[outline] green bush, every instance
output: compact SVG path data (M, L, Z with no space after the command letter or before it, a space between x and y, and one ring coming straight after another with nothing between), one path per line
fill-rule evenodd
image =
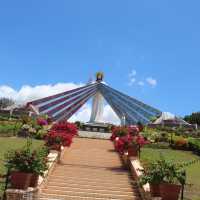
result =
M188 150L188 139L183 137L184 136L175 136L175 134L172 138L171 144L172 148L184 150Z
M38 130L37 132L32 134L32 136L36 139L44 139L44 138L48 132L48 130L43 128L43 129Z
M191 150L198 155L200 155L200 139L198 138L189 138L188 141L189 149Z
M192 113L191 115L185 116L184 120L188 121L187 122L192 124L196 124L200 125L200 112L195 112L197 113Z
M6 135L10 136L12 135L16 135L19 130L21 127L21 123L10 124L8 123L6 124L0 124L0 134L2 135Z
M193 162L187 163L189 164L181 163L175 163L171 161L167 160L166 161L162 155L160 155L160 159L152 162L147 166L146 166L145 170L142 170L143 174L140 178L140 182L142 186L143 185L147 183L154 184L159 184L163 182L165 182L173 184L180 183L178 184L184 185L186 181L186 174L184 169L182 168L186 165L192 164Z

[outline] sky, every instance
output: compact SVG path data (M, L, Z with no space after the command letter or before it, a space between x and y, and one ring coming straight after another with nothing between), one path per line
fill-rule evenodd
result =
M182 116L200 110L200 86L199 82L200 72L200 28L199 24L200 18L200 0L189 1L183 0L139 0L100 0L61 0L57 1L49 0L18 0L0 1L0 96L8 96L24 103L30 99L34 99L74 88L84 84L98 71L103 71L105 75L105 80L110 86L153 106L163 111L168 111L177 115ZM78 118L85 116L89 117L89 113L91 109L90 102L78 113ZM117 120L109 107L105 104L105 118Z

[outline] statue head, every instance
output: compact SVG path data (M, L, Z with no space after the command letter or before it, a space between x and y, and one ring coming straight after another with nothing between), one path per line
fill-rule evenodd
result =
M104 76L103 72L97 72L96 75L96 81L99 82L103 81Z

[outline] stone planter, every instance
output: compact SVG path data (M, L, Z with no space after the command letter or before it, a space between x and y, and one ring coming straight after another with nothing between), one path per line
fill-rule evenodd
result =
M181 186L179 185L166 183L162 183L161 185L160 183L160 195L161 193L162 200L178 200L181 189Z
M32 175L31 173L17 172L11 172L11 187L15 189L21 189L26 190L30 185Z

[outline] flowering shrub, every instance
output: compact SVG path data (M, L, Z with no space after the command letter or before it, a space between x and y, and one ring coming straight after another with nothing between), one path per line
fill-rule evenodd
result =
M180 149L187 150L188 148L188 140L185 138L181 136L173 136L172 139L171 143L171 147L175 149Z
M128 129L129 134L133 136L138 135L140 131L139 127L135 125L131 126L129 126Z
M149 141L145 139L144 138L144 137L140 135L136 136L126 135L127 136L120 137L115 140L115 148L118 152L122 154L123 153L128 152L126 151L130 148L136 148L139 152L141 147L142 148L145 144L149 144Z
M37 118L37 123L39 126L43 126L48 125L48 123L46 119L42 118Z
M16 171L28 173L33 173L39 175L43 175L43 174L47 169L47 150L44 148L43 148L36 150L32 150L32 145L31 141L27 140L27 146L23 148L18 150L13 150L9 151L5 156L5 164L8 169L12 171Z
M75 124L67 122L68 121L61 121L57 123L56 123L52 126L51 131L61 132L65 132L64 133L72 135L74 138L75 134L76 136L78 132L77 127Z
M67 134L64 132L57 132L53 130L50 130L48 134L47 134L45 138L46 146L50 147L56 145L57 145L61 147L62 146L69 146L71 145L73 136L69 134Z
M71 145L73 137L76 135L77 135L77 128L75 124L67 122L68 121L61 121L59 122L54 124L51 128L47 135L45 136L46 146L51 147L55 147L56 145L56 149L60 149L61 146L67 146L69 147Z
M136 136L134 140L135 140L135 142L140 148L147 144L151 143L141 135L137 135L139 136Z
M177 140L175 143L175 147L180 148L178 147L183 148L187 148L188 144L188 143L187 139L182 139L184 138Z
M128 148L132 143L132 137L130 135L127 135L120 137L116 139L114 145L115 145L115 149L120 153L122 154L126 152L128 149Z
M47 126L50 124L50 118L49 120L48 116L39 116L36 118L26 117L22 117L22 124L21 128L18 132L18 136L25 137L30 137L30 136L37 139L44 139L44 137L47 133L50 127L51 126Z
M126 136L129 132L129 129L126 127L121 127L117 126L119 127L113 127L112 131L112 135L110 139L113 141L118 137Z
M120 153L122 154L126 152L131 148L133 148L140 152L140 148L146 144L150 143L149 142L149 141L139 134L140 130L138 127L138 126L133 125L135 126L123 127L114 127L112 131L112 135L110 139L115 142L114 143L115 149Z

